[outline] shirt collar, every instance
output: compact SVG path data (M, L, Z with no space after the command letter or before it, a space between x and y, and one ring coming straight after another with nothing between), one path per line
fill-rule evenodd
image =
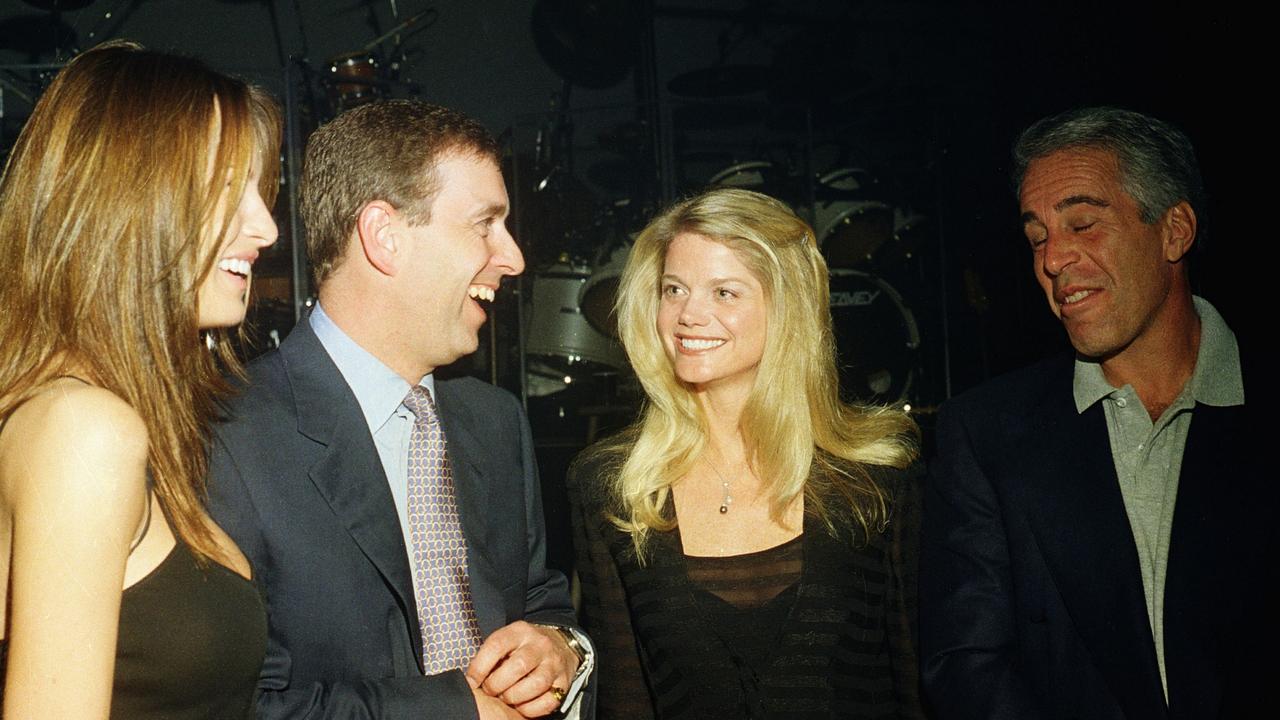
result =
M1194 372L1185 389L1192 401L1208 405L1227 406L1244 404L1244 392L1238 345L1234 335L1221 316L1209 302L1197 296L1193 296L1194 308L1201 321L1200 340ZM1098 362L1077 357L1073 378L1073 389L1077 412L1082 413L1099 400L1117 390L1108 383Z
M325 313L318 301L309 317L311 328L337 367L356 398L371 433L375 434L398 410L411 388L406 381L352 339ZM418 382L434 395L433 377L429 373Z

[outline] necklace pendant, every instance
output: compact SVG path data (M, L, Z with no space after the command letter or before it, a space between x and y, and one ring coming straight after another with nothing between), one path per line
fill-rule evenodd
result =
M722 514L727 514L728 508L727 504L722 504L719 508L719 513Z

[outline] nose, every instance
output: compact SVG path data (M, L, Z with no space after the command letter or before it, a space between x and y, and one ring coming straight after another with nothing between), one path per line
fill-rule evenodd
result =
M1042 262L1044 272L1051 277L1059 275L1069 266L1078 260L1079 253L1076 241L1069 232L1051 230L1046 237Z
M250 203L243 227L242 232L250 238L258 247L263 248L270 247L278 240L278 229L270 210L262 199L259 191L255 187L251 193Z
M491 237L491 263L502 275L513 276L521 274L525 268L525 262L523 255L514 238L507 229L504 223L499 223L497 228Z
M705 301L697 292L691 292L683 298L678 317L679 324L688 327L694 327L707 324L707 315Z

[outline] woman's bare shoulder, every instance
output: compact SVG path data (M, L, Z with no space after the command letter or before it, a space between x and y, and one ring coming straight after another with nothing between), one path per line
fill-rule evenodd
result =
M53 381L18 407L7 419L0 433L0 471L6 496L13 502L34 489L46 500L69 493L115 504L137 500L144 491L147 453L147 429L141 417L133 407L110 391L69 378Z

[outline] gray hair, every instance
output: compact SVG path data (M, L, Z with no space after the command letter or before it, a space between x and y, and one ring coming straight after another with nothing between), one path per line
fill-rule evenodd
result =
M1013 181L1018 192L1031 161L1064 149L1084 147L1111 151L1118 161L1122 187L1137 202L1143 222L1153 223L1178 202L1186 200L1204 225L1204 188L1194 150L1188 137L1180 130L1167 122L1129 110L1111 107L1093 107L1075 109L1041 119L1022 132L1013 146Z

